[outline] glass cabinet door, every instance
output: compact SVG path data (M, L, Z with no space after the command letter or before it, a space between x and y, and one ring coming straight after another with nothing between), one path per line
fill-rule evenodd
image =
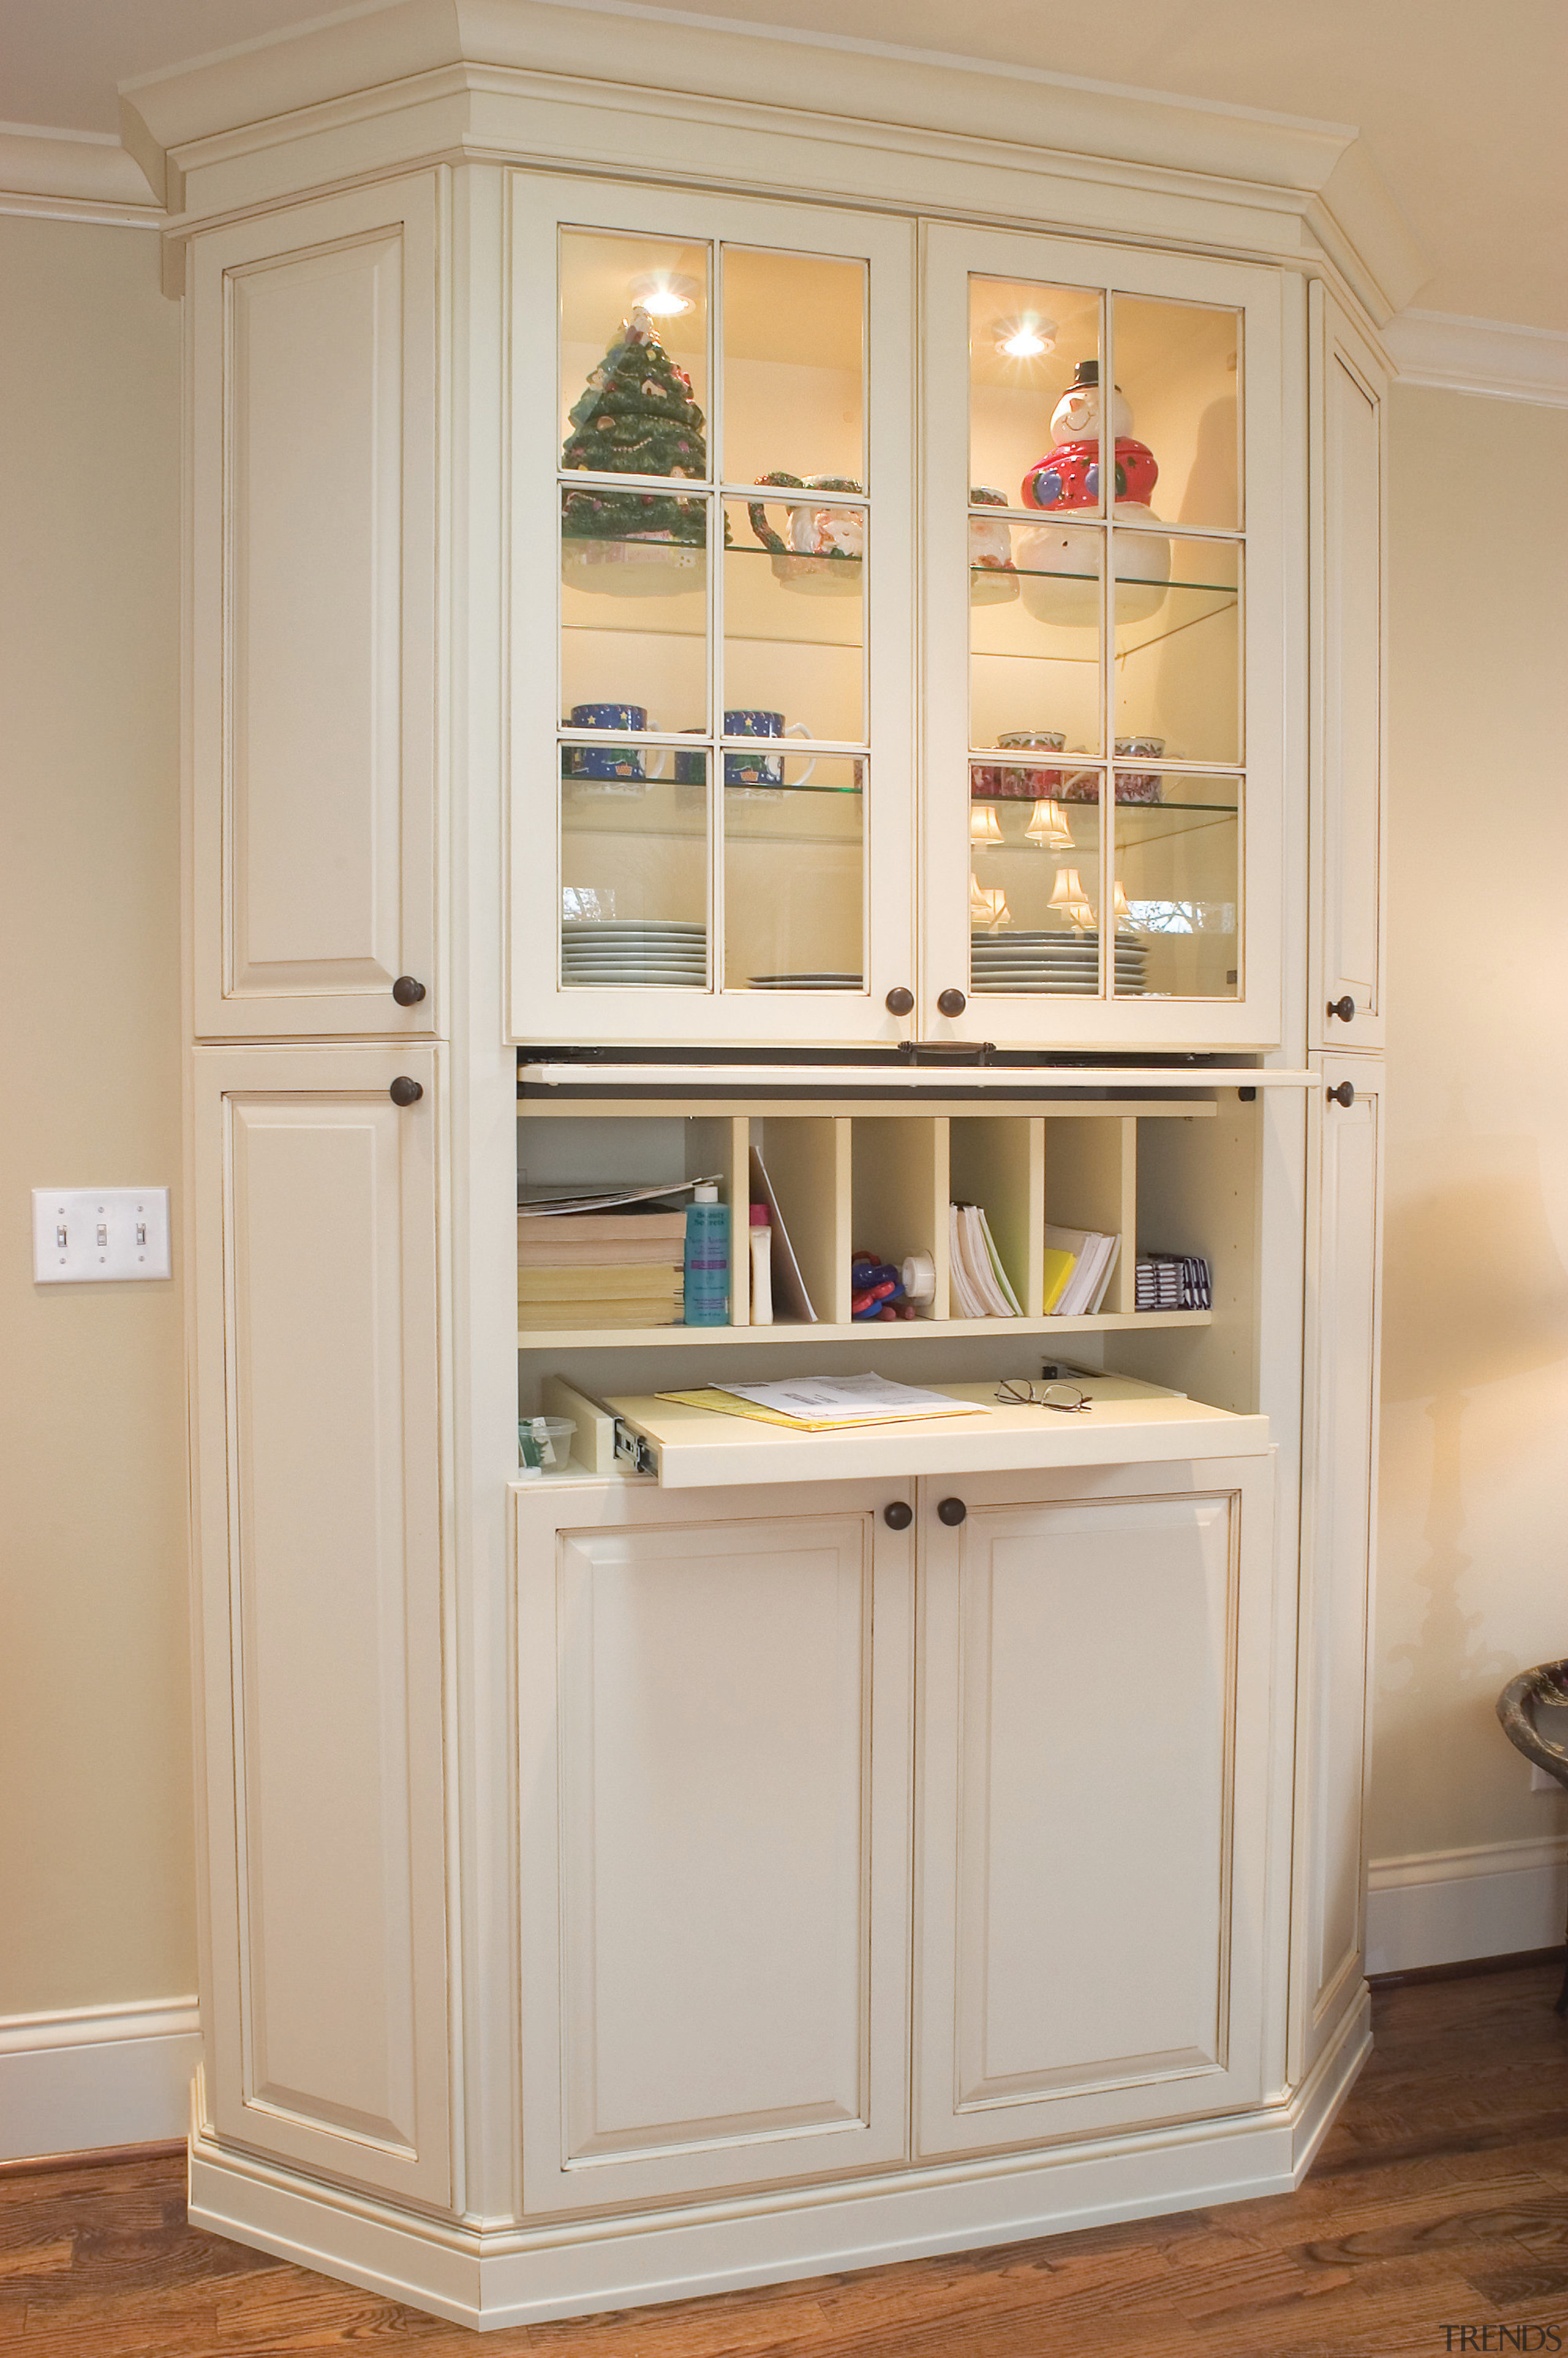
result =
M520 178L514 182L513 678L514 1027L518 1038L656 1043L895 1042L912 1027L885 1008L888 991L913 985L912 231L909 226L651 191L566 188Z
M927 704L923 774L926 874L923 1030L1006 1044L1172 1047L1273 1043L1279 1036L1279 841L1283 784L1279 294L1272 275L1243 266L1140 257L1087 245L942 228L927 233Z

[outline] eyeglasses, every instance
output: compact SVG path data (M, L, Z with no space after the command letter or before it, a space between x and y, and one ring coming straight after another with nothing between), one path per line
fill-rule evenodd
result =
M998 1404L1039 1407L1071 1412L1089 1410L1093 1404L1089 1396L1076 1385L1055 1382L1037 1387L1032 1382L1018 1383L1005 1379L998 1388L994 1396Z

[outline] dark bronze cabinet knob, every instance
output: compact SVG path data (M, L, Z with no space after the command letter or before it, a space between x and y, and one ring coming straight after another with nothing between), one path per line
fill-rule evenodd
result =
M1336 1087L1329 1087L1326 1093L1329 1101L1348 1109L1354 1102L1356 1094L1353 1085L1346 1081Z
M936 1510L939 1520L949 1527L956 1527L962 1524L967 1519L967 1506L963 1500L956 1497L948 1497L939 1502Z
M1345 994L1341 998L1327 1003L1327 1013L1330 1018L1336 1018L1346 1024L1352 1022L1356 1012L1356 1003L1349 994Z
M419 1082L410 1076L400 1076L393 1079L389 1087L389 1095L394 1104L401 1108L406 1108L417 1102L423 1096L423 1087Z
M423 1001L427 995L426 986L416 979L408 975L402 975L392 985L392 995L398 1005L405 1007L413 1006Z
M940 993L936 1001L939 1011L945 1016L952 1018L961 1015L967 1007L967 998L963 990L950 987Z
M888 1011L895 1016L902 1017L911 1013L914 1006L914 994L907 987L898 986L889 990L886 996L885 1004Z
M908 1529L914 1520L914 1510L906 1501L896 1500L890 1503L883 1510L883 1519L888 1527L895 1531L903 1531Z

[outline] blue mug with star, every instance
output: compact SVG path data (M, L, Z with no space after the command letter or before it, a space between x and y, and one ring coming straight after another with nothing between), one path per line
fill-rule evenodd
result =
M660 776L665 764L666 749L654 749L651 766L643 748L629 744L590 744L563 746L562 773L565 777L639 784ZM572 707L568 725L577 729L645 732L649 726L647 708L628 704L593 702Z
M782 752L765 753L760 744L757 751L727 750L723 762L726 786L778 788L783 783L784 758ZM787 724L784 713L752 708L730 708L723 713L725 737L778 741L785 737L810 737L811 731L802 723ZM797 785L807 783L815 765L809 760Z

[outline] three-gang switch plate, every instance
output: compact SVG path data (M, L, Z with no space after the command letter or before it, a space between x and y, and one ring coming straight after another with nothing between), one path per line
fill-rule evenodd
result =
M102 1189L33 1189L34 1282L54 1283L170 1278L169 1193L168 1187Z

